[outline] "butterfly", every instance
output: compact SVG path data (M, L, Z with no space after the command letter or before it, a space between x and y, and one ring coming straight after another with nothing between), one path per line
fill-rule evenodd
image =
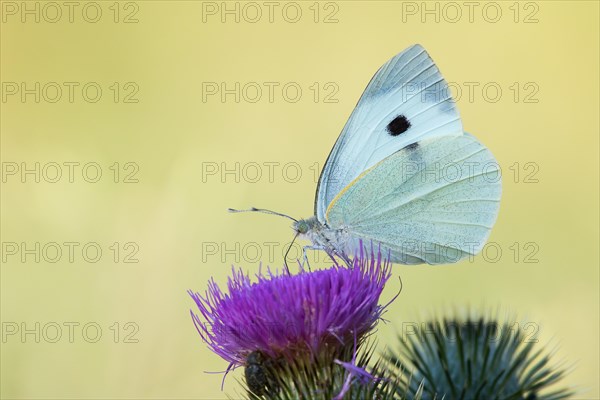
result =
M305 249L320 249L349 261L349 257L368 242L388 256L391 262L405 264L439 264L452 263L482 251L498 215L501 193L500 167L489 150L473 136L464 132L460 116L447 84L436 65L422 46L413 45L391 59L378 70L367 86L331 151L320 176L316 192L313 217L297 220L283 214L255 208L246 211L259 211L284 216L294 220L293 230L313 243Z

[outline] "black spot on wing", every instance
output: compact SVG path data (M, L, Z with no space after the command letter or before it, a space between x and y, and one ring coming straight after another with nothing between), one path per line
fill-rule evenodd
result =
M388 133L392 136L397 136L405 132L409 129L411 125L407 118L403 115L400 115L395 118L388 124L387 129Z
M423 155L421 150L420 152L420 146L418 142L414 142L401 149L401 150L407 153L409 159L411 163L416 163L418 164L422 162L422 159Z

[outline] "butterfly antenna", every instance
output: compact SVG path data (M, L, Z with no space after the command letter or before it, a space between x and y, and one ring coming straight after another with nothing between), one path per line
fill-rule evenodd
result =
M240 210L236 209L228 208L228 211L232 213L249 212L259 212L267 214L270 214L287 218L295 222L299 222L297 220L288 215L269 210L265 209L260 209L253 207L252 208L244 210Z

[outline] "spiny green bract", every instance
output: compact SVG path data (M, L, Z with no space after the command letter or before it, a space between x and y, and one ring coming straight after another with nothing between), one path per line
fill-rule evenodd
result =
M422 391L422 400L445 399L495 399L554 400L565 399L573 394L569 388L555 389L551 388L565 376L565 370L551 366L549 357L542 349L535 349L537 340L529 335L518 324L500 323L488 318L467 318L463 320L456 318L430 321L422 325L422 329L399 337L399 352L390 351L385 357L389 375L396 371L400 392L409 395Z
M351 360L354 352L353 344L349 344L340 352L331 352L323 351L313 359L308 355L291 360L278 360L265 363L265 372L271 381L268 389L263 393L258 394L251 391L246 383L244 385L249 399L254 400L296 400L300 399L311 400L330 400L339 395L342 390L349 373L344 367L334 362L335 359L342 360ZM366 382L354 377L348 391L344 394L343 399L355 400L374 399L387 400L395 399L400 400L405 398L400 395L400 389L394 380L384 376L385 370L381 364L381 360L368 367L374 353L374 345L365 345L363 350L359 350L355 365L369 371L378 380ZM363 347L359 343L359 348Z

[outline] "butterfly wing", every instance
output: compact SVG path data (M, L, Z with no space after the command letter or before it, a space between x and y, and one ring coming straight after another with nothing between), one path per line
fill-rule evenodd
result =
M337 194L364 171L401 149L425 138L453 135L458 136L463 135L462 123L447 85L436 66L425 50L419 45L414 45L391 59L379 69L370 82L342 131L329 156L320 177L315 200L315 213L320 222L325 222L326 209Z
M485 243L498 214L501 189L499 166L490 151L469 134L458 136L448 136L429 138L398 151L363 173L335 197L326 211L326 218L331 229L344 229L350 237L348 252L355 250L359 240L381 246L384 251L390 250L392 261L407 264L427 263L431 264L450 263L479 252Z

